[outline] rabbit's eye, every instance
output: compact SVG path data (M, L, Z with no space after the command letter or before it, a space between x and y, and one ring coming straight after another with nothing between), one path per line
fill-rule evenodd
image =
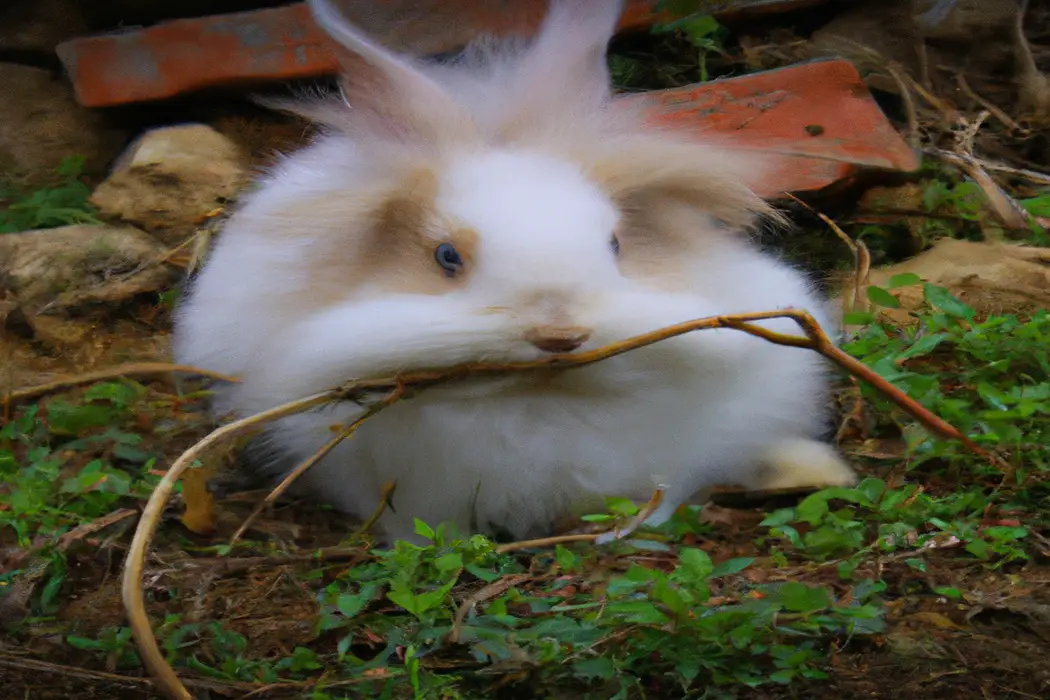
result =
M435 260L445 271L449 277L454 276L459 269L463 266L463 261L460 255L454 246L449 243L441 243L435 250Z
M610 245L612 250L614 254L618 256L620 252L620 244L618 238L615 236L613 236L610 241Z

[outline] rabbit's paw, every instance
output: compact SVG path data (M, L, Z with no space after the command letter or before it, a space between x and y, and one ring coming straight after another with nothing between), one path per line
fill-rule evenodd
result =
M748 486L757 490L772 490L810 488L822 488L834 486L848 487L857 484L858 478L854 470L830 444L814 440L802 438L778 442L768 447L762 459L762 467Z

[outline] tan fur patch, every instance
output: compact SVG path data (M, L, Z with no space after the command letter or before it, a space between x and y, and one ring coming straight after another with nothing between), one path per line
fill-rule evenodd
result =
M673 292L684 292L695 286L690 279L696 260L703 257L730 234L707 225L696 210L656 193L647 193L628 198L622 209L623 215L616 235L620 243L619 266L622 273L629 278L648 281L657 289Z
M476 255L478 233L472 229L452 226L439 215L435 207L437 177L431 169L419 168L410 172L380 203L364 211L346 211L343 218L349 228L371 220L371 225L363 232L343 231L320 238L316 250L311 253L313 269L309 292L313 303L322 306L365 296L377 296L393 293L426 294L443 294L462 286L469 275ZM451 278L435 259L435 250L446 241L454 245L465 265Z

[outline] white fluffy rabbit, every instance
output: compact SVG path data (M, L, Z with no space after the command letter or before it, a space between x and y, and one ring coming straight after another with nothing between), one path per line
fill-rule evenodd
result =
M241 377L242 384L220 386L214 414L251 414L350 380L465 362L526 360L593 348L671 324L707 316L793 307L809 309L826 328L831 323L812 285L800 272L756 249L748 233L758 218L777 216L747 185L761 162L673 131L657 130L612 95L604 55L622 7L616 0L555 0L533 41L474 46L453 64L429 65L379 47L322 0L310 0L317 21L343 48L343 99L295 107L328 127L323 137L279 163L239 205L178 309L174 339L178 361ZM428 390L377 415L303 476L298 489L348 512L364 515L376 509L381 485L396 477L395 509L379 520L385 537L415 540L413 518L491 533L497 528L518 538L545 534L556 519L607 494L646 500L659 484L667 486L665 503L648 522L661 523L690 495L719 483L766 488L853 484L855 473L820 436L827 426L828 367L815 352L779 346L734 330L702 330L573 371L471 380ZM360 406L342 404L279 421L264 435L269 457L256 466L274 478L332 438L332 427L360 415ZM762 323L781 332L798 332L789 319Z

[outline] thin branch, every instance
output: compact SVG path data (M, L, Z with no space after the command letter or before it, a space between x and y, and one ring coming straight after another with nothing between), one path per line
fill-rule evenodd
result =
M0 654L0 667L37 674L48 673L88 681L129 685L144 689L154 688L155 684L150 679L92 670L8 654ZM252 684L231 682L227 683L197 679L187 679L186 684L207 691L226 693L232 690L247 691L253 689Z
M1029 215L1013 198L1002 189L988 173L979 159L969 153L956 153L934 148L930 153L964 171L982 190L994 216L1002 225L1011 230L1029 230Z
M1034 182L1042 184L1050 184L1050 174L1028 169L1012 167L1006 164L990 161L984 161L984 165L986 169L998 172L1002 172L1008 174Z
M917 109L903 69L893 61L888 61L885 66L897 86L902 99L908 126L907 140L910 147L914 150L919 149L922 136ZM919 44L925 48L925 43Z
M342 547L328 547L301 554L246 557L231 557L221 556L205 558L192 558L174 563L169 568L153 570L152 574L163 574L173 571L187 572L206 571L213 576L220 577L247 570L264 567L273 568L300 563L351 560L368 557L368 553L363 549L354 549Z
M1008 128L1016 133L1026 132L1021 126L1002 110L986 99L977 94L971 87L962 73L958 73L956 77L957 82L962 92L986 110Z
M147 376L175 372L180 372L199 375L226 382L238 383L239 379L208 370L186 365L155 362L157 363L135 363L108 368L8 392L4 397L5 404L16 404L85 385L124 377Z
M310 409L328 402L340 394L339 389L298 400L223 426L211 433L180 456L154 489L144 509L128 551L122 584L122 595L129 622L144 664L153 677L158 687L170 698L177 700L193 700L191 696L161 653L151 629L145 609L142 576L145 560L145 554L164 507L181 475L197 461L197 457L212 445L230 437L246 432L257 425Z
M855 376L869 383L939 436L959 440L970 450L1000 467L1001 461L981 448L955 428L923 407L864 364L837 348L810 314L801 310L783 310L703 318L674 325L576 355L557 355L534 361L500 364L466 364L444 369L414 371L389 378L350 382L340 387L291 402L239 420L215 430L179 457L155 488L143 512L129 550L122 583L123 600L131 628L144 663L166 695L176 700L193 700L160 651L145 612L142 576L147 549L165 504L182 474L195 463L202 453L217 443L266 423L334 401L359 400L378 391L388 392L378 406L384 407L429 387L467 378L542 370L568 369L588 365L683 334L704 329L719 328L738 330L780 345L814 350ZM778 318L791 318L802 328L806 337L776 333L754 323ZM571 535L562 537L504 545L499 551L571 541L593 541L600 535Z
M852 288L849 294L843 297L843 311L847 313L858 309L857 305L864 297L864 288L868 281L870 272L871 260L870 252L863 241L853 239L848 235L830 218L794 195L787 195L821 219L840 238L850 251L854 262L853 281ZM865 311L869 309L866 301L860 310Z
M277 500L290 486L297 479L311 467L322 459L341 442L354 434L360 425L380 411L398 401L404 394L404 386L399 384L378 403L370 408L362 415L341 431L313 454L285 476L279 484L257 505L233 535L229 543L231 547L241 538L250 525L266 508Z
M956 134L956 143L955 152L960 155L965 156L973 156L974 144L976 136L987 119L990 115L989 110L982 110L973 120L969 122L963 118L958 119L962 128Z
M390 507L392 497L396 489L397 480L392 480L384 485L381 489L379 505L370 517L353 533L351 537L355 538L363 536L371 530L388 507Z
M511 588L534 578L533 574L515 574L504 577L485 586L462 601L456 612L452 628L445 638L449 644L458 644L461 635L463 622L470 610L480 603L499 595Z
M610 530L598 534L593 542L597 545L602 545L628 537L644 523L659 507L663 501L666 487L661 487L655 490L647 504L627 523L622 527L617 526Z

